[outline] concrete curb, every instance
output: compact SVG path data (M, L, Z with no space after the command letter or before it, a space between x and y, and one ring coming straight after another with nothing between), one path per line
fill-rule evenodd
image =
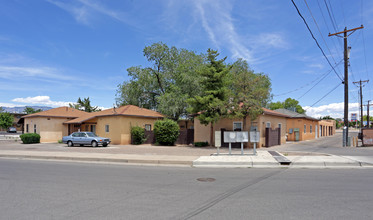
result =
M142 158L137 155L131 155L127 157L127 155L120 157L122 155L113 155L113 157L101 157L92 157L86 156L82 157L78 156L70 156L54 155L56 156L48 155L37 155L15 154L0 154L0 158L28 159L55 160L80 162L90 162L113 163L133 164L164 165L175 165L192 166L193 161L194 157L190 159L185 159L169 158L173 156L156 155L155 158L150 158L148 155L148 158L144 157Z

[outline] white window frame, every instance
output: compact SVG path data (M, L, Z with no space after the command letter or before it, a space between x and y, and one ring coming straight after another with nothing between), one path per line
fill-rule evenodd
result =
M304 124L304 132L306 135L307 126L308 125Z
M241 121L234 121L233 124L233 132L236 128L235 129L235 124L240 124L240 128L242 132L243 128L243 122Z
M267 121L265 125L266 125L266 128L271 128L271 122Z

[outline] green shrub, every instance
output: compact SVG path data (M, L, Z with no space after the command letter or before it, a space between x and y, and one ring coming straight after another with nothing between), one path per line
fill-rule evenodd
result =
M135 127L131 127L131 132L132 144L133 144L137 145L142 144L146 141L145 132L144 128L137 126L133 126Z
M40 135L35 133L28 133L20 135L20 137L23 143L25 144L40 143Z
M197 147L204 147L209 145L207 141L205 142L194 142L194 146Z
M158 142L160 145L173 146L176 141L180 133L179 132L179 128L178 124L174 121L169 119L164 119L166 120L159 120L155 122L154 127L154 133L157 144Z
M63 144L62 140L58 140L59 145L60 144Z

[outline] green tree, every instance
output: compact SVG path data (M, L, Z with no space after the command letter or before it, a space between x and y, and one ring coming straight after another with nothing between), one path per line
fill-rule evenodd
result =
M322 120L336 120L330 116L324 116L319 118Z
M73 108L87 112L94 112L101 111L98 106L91 106L91 104L89 98L83 98L83 100L79 97L76 104L69 104L70 107Z
M246 61L239 59L231 66L231 69L229 75L229 100L228 104L230 111L230 117L235 118L243 118L243 130L246 130L246 124L245 122L248 115L252 121L256 119L258 115L262 113L262 107L265 106L271 97L270 93L271 91L271 83L269 77L261 73L254 73L254 71L250 69Z
M283 108L300 113L300 114L304 114L306 111L299 105L299 101L296 100L291 98L287 98L284 102L280 102L270 103L267 105L269 109L273 110Z
M204 57L186 49L179 49L175 47L169 47L163 43L156 43L149 46L145 47L143 52L150 65L147 67L136 66L138 67L131 67L127 69L128 75L131 78L118 86L116 102L118 106L130 104L158 111L172 119L176 120L182 117L188 117L187 109L188 105L186 101L190 98L201 93L198 71L203 67L204 61Z
M221 117L227 113L226 109L227 91L227 77L229 72L229 68L225 64L226 57L217 61L219 54L216 50L208 49L207 63L206 68L199 72L201 77L201 86L203 90L202 95L189 99L188 102L191 106L189 109L190 113L199 113L197 117L202 124L206 125L206 127L209 123L211 127L210 132L210 145L212 145L213 139L213 126Z
M24 110L25 113L28 114L32 114L37 113L43 111L41 109L37 109L37 110L31 107L26 107Z
M8 113L4 112L0 113L0 127L4 129L6 129L13 125L13 123L14 117Z
M159 120L154 123L154 132L155 138L157 143L162 145L171 146L176 142L179 135L180 134L179 129L178 123L170 119L165 119L163 120Z

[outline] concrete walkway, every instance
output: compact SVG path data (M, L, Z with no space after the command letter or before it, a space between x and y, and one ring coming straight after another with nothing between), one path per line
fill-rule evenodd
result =
M166 154L162 155L156 154L137 154L133 152L130 154L126 153L82 152L71 151L35 150L31 148L20 150L5 150L0 148L0 158L34 159L87 162L102 163L140 164L145 165L165 165L178 166L201 167L228 168L293 168L373 168L373 162L372 158L363 157L350 157L333 155L302 152L288 152L285 156L279 152L275 153L291 162L285 166L278 160L278 156L274 156L266 150L259 150L257 155L249 154L240 155L238 151L231 155L226 153L206 155L174 155ZM180 148L181 152L184 150ZM30 147L31 145L26 145Z

